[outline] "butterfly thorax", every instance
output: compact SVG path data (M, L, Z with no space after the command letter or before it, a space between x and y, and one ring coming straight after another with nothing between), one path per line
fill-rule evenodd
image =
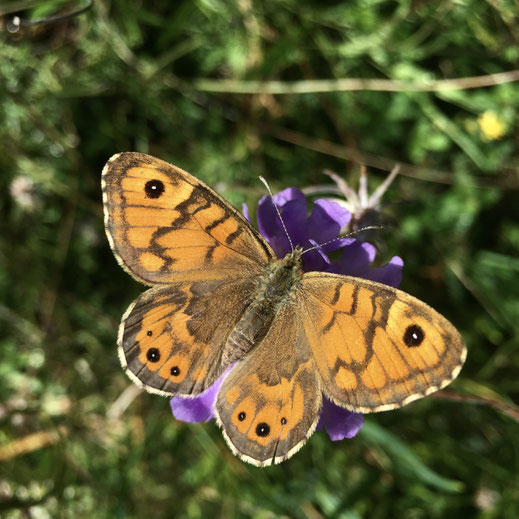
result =
M259 279L255 300L265 305L275 307L281 303L285 303L287 298L293 298L294 289L300 282L302 275L302 251L298 248L281 259L269 263L264 274Z
M222 355L222 365L226 366L240 359L264 338L274 318L281 307L295 303L297 290L300 285L302 276L302 250L298 248L292 252L287 254L284 258L270 262L266 267L264 273L258 279L252 302L242 316L229 336Z

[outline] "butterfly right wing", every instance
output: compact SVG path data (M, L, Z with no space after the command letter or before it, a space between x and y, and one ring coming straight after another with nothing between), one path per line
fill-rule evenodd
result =
M196 395L213 383L223 370L221 359L226 339L250 302L257 278L274 255L268 244L244 217L213 190L185 171L149 155L130 152L112 156L103 169L102 182L106 232L117 260L137 280L157 287L146 292L129 307L122 320L118 340L121 362L131 378L150 392L168 395Z
M106 232L112 249L119 263L137 280L150 285L170 283L180 281L227 279L257 274L274 256L273 251L263 238L243 216L212 189L184 170L149 155L131 152L125 152L112 157L103 168L102 183Z
M121 322L118 338L120 360L129 377L138 385L150 392L167 396L195 396L214 383L227 367L222 360L223 348L229 335L254 297L256 279L248 277L228 280L181 282L151 288L130 305Z

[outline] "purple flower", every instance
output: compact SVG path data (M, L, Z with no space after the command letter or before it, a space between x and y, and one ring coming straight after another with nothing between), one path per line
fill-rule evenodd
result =
M400 283L403 260L395 255L384 267L371 268L376 252L372 245L352 238L338 238L340 231L351 220L351 214L338 203L322 199L315 201L310 216L308 216L307 202L303 193L298 188L288 188L271 197L263 197L258 204L257 217L259 231L266 239L278 257L282 257L293 249L279 218L275 206L279 208L293 247L300 246L304 249L316 247L313 251L303 254L303 267L305 271L324 271L360 277L384 283L396 287ZM328 434L333 441L354 437L363 425L364 421L363 415L349 411L334 404L323 395L323 404L318 429L325 428ZM171 398L171 405L174 416L178 419L191 422L207 421L214 417L213 404L222 382L229 370L227 370L217 381L202 394L194 398L178 397ZM343 247L342 256L336 264L328 258L328 253ZM247 207L243 206L245 217L250 220Z
M182 421L196 423L204 421L209 421L214 418L213 407L218 392L225 377L231 369L232 365L209 387L202 393L194 397L174 397L169 401L175 418Z

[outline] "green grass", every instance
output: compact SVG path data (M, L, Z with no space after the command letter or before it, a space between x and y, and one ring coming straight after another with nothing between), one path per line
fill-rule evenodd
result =
M408 1L404 0L299 1L197 0L144 2L97 0L92 10L78 18L41 27L22 27L18 33L3 31L0 52L0 296L0 516L10 518L282 517L343 519L399 517L406 519L455 517L514 518L519 515L519 426L513 416L496 409L519 401L519 172L518 129L519 87L512 74L495 86L432 91L422 89L425 81L490 75L519 69L519 8L513 0ZM116 264L104 234L99 172L110 155L125 150L147 152L174 163L202 178L238 207L246 201L251 209L265 190L257 175L266 177L275 191L293 185L304 188L331 183L321 170L331 168L355 184L361 163L368 165L371 185L378 185L396 161L403 170L385 198L394 221L380 236L380 264L398 253L405 261L403 288L443 312L462 332L469 350L467 364L449 391L497 402L495 406L430 397L396 411L369 416L357 438L333 444L324 433L316 433L296 456L281 465L259 470L233 457L214 423L192 425L172 420L167 399L136 392L118 364L115 342L119 320L126 307L143 289ZM20 18L38 18L79 7L80 2L47 0L36 3L22 0L15 7ZM388 80L394 88L380 91L368 88L339 91L333 81L310 93L311 80L348 79ZM288 91L296 85L303 93L269 94L274 80ZM9 1L0 7L4 25L12 14Z

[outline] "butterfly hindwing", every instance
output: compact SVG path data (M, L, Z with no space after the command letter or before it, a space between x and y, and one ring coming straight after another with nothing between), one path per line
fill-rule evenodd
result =
M121 323L118 342L121 361L131 378L150 392L171 396L176 395L192 396L201 393L217 379L227 367L222 356L227 338L254 296L254 278L242 279L176 283L151 288L139 297L128 309Z
M215 408L216 417L222 428L225 437L233 452L246 461L255 465L263 466L281 462L299 450L316 427L321 406L322 396L319 379L314 362L301 322L294 319L294 307L288 305L281 308L272 323L266 336L242 361L238 362L225 379L218 393Z

